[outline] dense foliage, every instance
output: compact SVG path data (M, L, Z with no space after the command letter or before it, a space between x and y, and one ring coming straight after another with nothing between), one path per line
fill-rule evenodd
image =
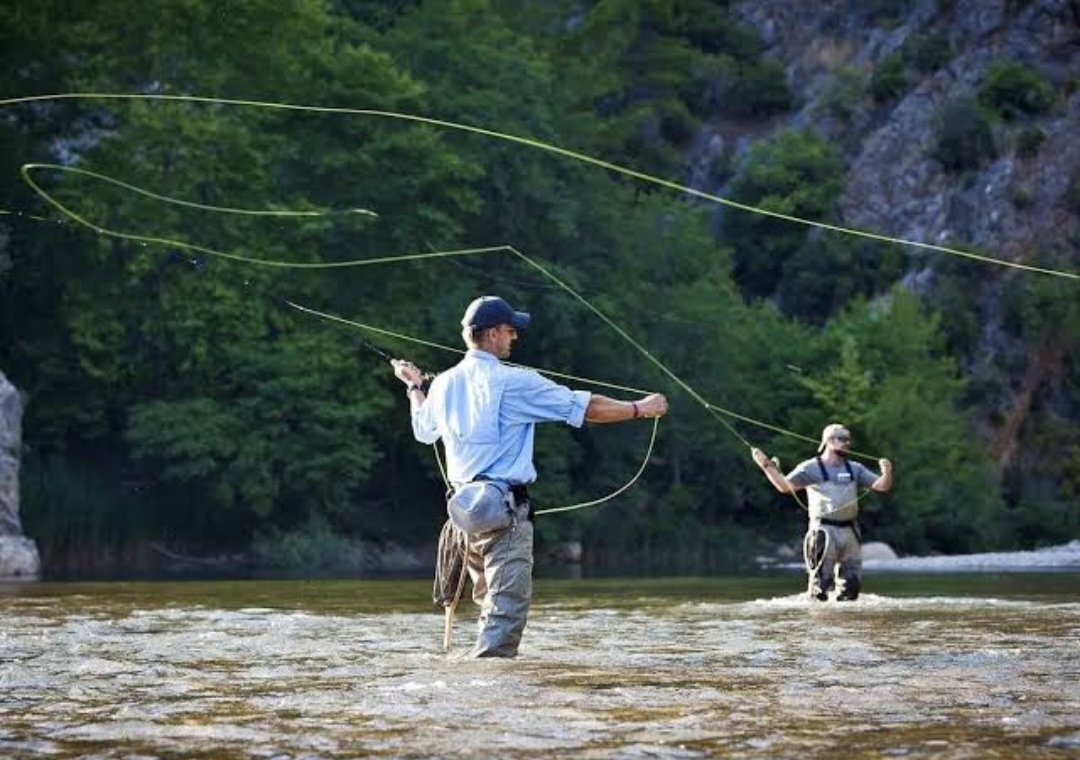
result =
M472 296L496 291L536 316L515 360L582 378L666 392L673 403L646 473L635 487L602 508L549 517L538 524L540 543L578 537L592 561L686 567L731 566L766 540L798 541L803 522L795 502L773 493L751 463L746 442L777 452L789 464L810 456L820 427L838 418L853 426L860 452L894 459L898 477L892 495L867 497L868 537L889 540L900 551L958 551L1058 538L1005 511L993 463L977 442L964 404L970 400L940 316L893 286L905 268L904 252L728 208L715 235L712 206L522 143L395 118L198 103L85 98L9 106L0 111L0 206L54 220L5 217L0 255L0 368L28 394L23 524L54 560L88 545L101 554L148 539L197 552L257 545L310 563L320 550L289 536L308 534L325 553L344 554L339 538L431 542L441 521L441 476L432 452L411 440L402 390L378 351L409 357L436 372L456 360L454 353L312 317L287 307L284 298L394 333L457 348L459 315ZM3 98L70 92L195 95L415 114L541 141L669 179L683 177L682 156L703 120L715 112L747 119L775 116L793 103L781 70L758 60L760 42L718 3L690 0L525 3L493 0L385 3L359 0L258 0L225 6L205 0L5 1ZM844 181L843 157L811 132L787 131L756 145L731 164L730 198L776 212L830 221ZM539 431L540 507L596 498L631 478L648 444L648 424ZM641 352L527 260L505 252L340 268L283 269L210 255L199 248L262 261L325 264L503 244L513 246L571 287L646 350ZM216 207L329 211L329 215L287 218L230 214L172 204L88 174L39 170L32 177L90 226L77 226L29 190L18 169L29 162L70 164L163 196ZM976 161L989 149L946 123L941 148L958 168ZM1034 108L1010 93L1025 80L1003 68L982 96L994 108ZM1028 303L1016 305L1017 320L1043 331L1067 324ZM1047 289L1039 301L1069 317L1076 299ZM874 92L891 98L903 83L898 70ZM1061 430L1062 446L1080 445L1074 432ZM149 244L95 229L166 241Z

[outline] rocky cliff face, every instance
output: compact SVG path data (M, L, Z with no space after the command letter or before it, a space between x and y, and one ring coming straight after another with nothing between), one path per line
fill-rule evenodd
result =
M750 0L731 5L737 17L758 31L768 46L766 56L783 64L792 89L802 98L795 116L769 128L812 128L842 147L850 169L840 211L843 225L917 242L946 246L1014 262L1080 272L1080 4L1077 0L825 0L810 7L801 0ZM977 283L981 335L964 350L969 374L1003 372L990 366L1010 366L1009 374L988 379L1004 389L992 408L982 409L986 439L1003 469L1009 466L1034 398L1061 393L1062 347L1054 336L1033 342L1004 330L999 299L1006 284L1020 277L1047 277L1006 267L960 259L969 282ZM993 155L960 171L945 165L936 153L945 109L957 102L974 100L996 61L1015 61L1045 79L1058 99L1051 109L993 125ZM917 48L926 52L918 67L908 66L908 80L889 97L874 98L869 84L890 59ZM913 249L913 269L906 281L926 297L933 298L936 270L959 261L946 253Z
M19 473L21 442L22 401L18 392L2 373L0 373L0 578L21 577L36 577L40 571L40 562L35 543L23 536L19 513Z
M768 55L784 64L794 90L807 96L794 120L796 126L812 127L845 146L851 167L841 213L848 225L914 241L973 248L996 258L1024 261L1049 240L1066 240L1077 232L1078 220L1064 202L1069 181L1080 169L1080 91L1032 125L1041 135L1038 149L1020 158L1004 134L999 158L959 179L933 156L942 108L953 101L974 96L995 60L1017 61L1044 75L1060 93L1075 85L1080 72L1080 4L1074 0L1038 0L1026 3L1003 0L922 0L912 3L835 1L818 3L810 14L800 0L760 0L735 4L741 19L758 30L770 46ZM839 71L860 72L871 77L887 58L917 37L931 40L949 51L938 68L927 71L894 101L878 104L866 97L840 114L828 104ZM883 19L884 9L896 9L893 16Z

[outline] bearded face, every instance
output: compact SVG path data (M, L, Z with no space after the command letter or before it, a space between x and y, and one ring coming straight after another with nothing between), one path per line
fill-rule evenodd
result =
M829 438L831 447L836 454L842 458L848 458L850 454L850 446L851 440L850 433L842 429Z

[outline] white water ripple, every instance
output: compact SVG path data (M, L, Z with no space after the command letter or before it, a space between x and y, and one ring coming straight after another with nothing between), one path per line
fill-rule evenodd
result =
M356 757L595 758L861 758L1076 757L1080 727L1080 597L1073 593L1076 576L1058 575L1021 582L973 582L922 596L871 578L872 591L853 604L811 604L791 576L744 584L723 579L538 583L536 603L518 660L469 660L462 656L472 642L475 608L463 604L451 655L441 654L442 615L427 605L428 584L360 581L295 584L154 584L77 586L42 584L0 597L0 756L18 758L352 758Z

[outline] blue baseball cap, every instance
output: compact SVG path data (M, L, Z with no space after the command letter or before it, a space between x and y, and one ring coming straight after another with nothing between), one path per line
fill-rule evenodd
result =
M493 296L482 296L472 301L467 308L461 322L462 326L480 329L486 329L504 324L508 324L518 330L523 331L528 325L531 318L529 313L516 311L501 297Z

